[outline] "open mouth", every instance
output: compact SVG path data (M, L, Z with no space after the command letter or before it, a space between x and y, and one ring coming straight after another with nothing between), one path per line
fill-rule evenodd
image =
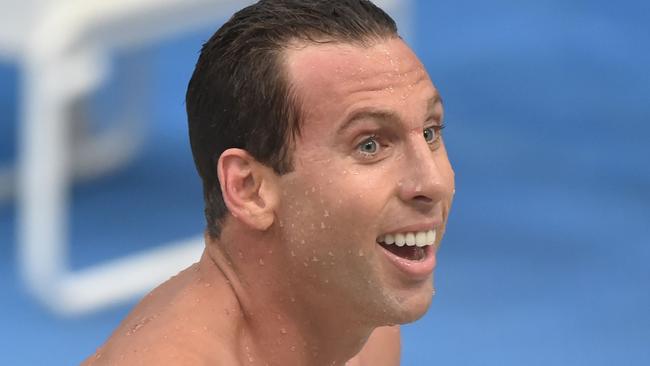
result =
M423 261L426 257L426 252L427 248L435 243L436 235L436 230L430 230L428 231L412 232L391 234L383 235L377 238L377 243L386 250L398 257L411 261Z
M412 261L422 261L425 257L425 252L424 248L413 246L408 246L398 247L394 245L387 245L383 243L379 243L384 249L390 252L399 257Z

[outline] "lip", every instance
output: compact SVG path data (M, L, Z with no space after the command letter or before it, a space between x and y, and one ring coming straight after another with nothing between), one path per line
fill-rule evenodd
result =
M428 279L431 275L436 265L436 244L430 245L423 247L425 255L424 259L417 261L412 261L398 256L389 251L379 244L377 244L390 262L398 269L410 279L417 281L422 281Z
M433 230L438 230L442 223L441 219L428 222L410 225L391 230L388 231L382 234L382 236L399 233L412 232L426 231Z

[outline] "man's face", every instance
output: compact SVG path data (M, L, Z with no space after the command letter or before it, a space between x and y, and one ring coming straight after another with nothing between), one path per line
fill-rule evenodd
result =
M278 211L279 229L291 285L300 299L316 308L334 308L341 313L354 314L360 321L375 325L402 323L415 320L424 314L431 301L433 286L432 272L435 265L435 253L443 234L453 195L454 177L440 133L443 112L439 96L422 64L401 39L392 39L367 47L345 44L311 44L288 49L285 60L290 82L295 88L303 115L300 135L297 139L293 155L294 171L279 178L283 194ZM408 242L401 247L378 242L402 241ZM410 246L413 240L421 240L416 245Z

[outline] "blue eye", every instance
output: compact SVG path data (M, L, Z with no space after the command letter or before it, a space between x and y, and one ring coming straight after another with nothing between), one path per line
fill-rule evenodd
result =
M426 142L431 144L435 142L438 138L438 134L435 127L429 127L424 129L423 134Z
M378 151L379 146L377 142L374 137L372 137L365 140L361 143L358 146L358 148L362 153L367 154L374 154Z

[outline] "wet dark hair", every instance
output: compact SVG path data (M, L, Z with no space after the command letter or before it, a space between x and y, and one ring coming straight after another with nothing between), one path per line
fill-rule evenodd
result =
M202 179L208 232L213 238L220 235L222 222L228 211L223 199L217 174L217 163L220 156L227 148L243 148L258 161L272 168L280 175L293 170L291 155L293 142L299 133L301 112L299 96L294 93L284 65L283 52L293 42L320 43L336 42L368 45L379 40L397 37L397 28L392 18L368 0L262 0L234 14L204 45L188 87L186 98L190 142L196 167Z

